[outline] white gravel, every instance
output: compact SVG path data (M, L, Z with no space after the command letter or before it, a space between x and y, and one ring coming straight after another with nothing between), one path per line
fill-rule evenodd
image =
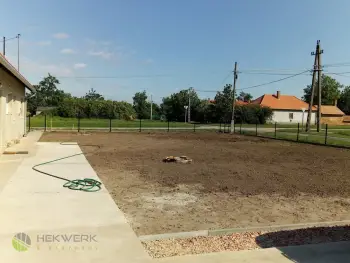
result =
M350 240L350 226L334 226L332 227L320 227L272 232L261 232L263 231L253 232L237 233L229 235L219 236L212 236L159 240L142 242L142 243L150 255L155 258L177 256L191 254L198 254L225 251L233 251L257 249L261 248L276 247L295 245L312 244Z

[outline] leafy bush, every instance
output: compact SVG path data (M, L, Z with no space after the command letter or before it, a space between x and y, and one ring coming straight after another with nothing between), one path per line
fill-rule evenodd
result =
M254 124L256 123L260 124L264 124L269 120L270 120L273 114L272 109L268 107L263 107L259 105L251 104L247 104L249 105L240 105L235 107L235 122L242 123Z

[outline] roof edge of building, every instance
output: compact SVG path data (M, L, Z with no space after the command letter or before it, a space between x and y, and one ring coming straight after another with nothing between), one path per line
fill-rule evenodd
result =
M2 66L6 70L9 72L16 78L25 86L30 90L34 92L36 90L34 86L22 75L19 72L3 55L0 55L0 66Z

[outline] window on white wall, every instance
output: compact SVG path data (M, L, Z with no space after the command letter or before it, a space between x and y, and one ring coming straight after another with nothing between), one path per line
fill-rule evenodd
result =
M293 120L294 116L294 114L293 113L289 113L289 119L292 120Z
M6 114L12 114L12 110L13 98L12 93L11 93L7 95L6 106Z

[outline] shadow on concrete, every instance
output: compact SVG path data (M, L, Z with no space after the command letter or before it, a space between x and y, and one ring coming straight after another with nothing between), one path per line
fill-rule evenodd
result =
M261 235L256 238L256 243L262 248L277 247L285 257L289 259L293 262L303 263L350 262L350 242L345 242L350 240L350 226L335 226L333 227L316 227L303 229L287 230L266 233ZM303 245L309 245L307 246L301 246Z

